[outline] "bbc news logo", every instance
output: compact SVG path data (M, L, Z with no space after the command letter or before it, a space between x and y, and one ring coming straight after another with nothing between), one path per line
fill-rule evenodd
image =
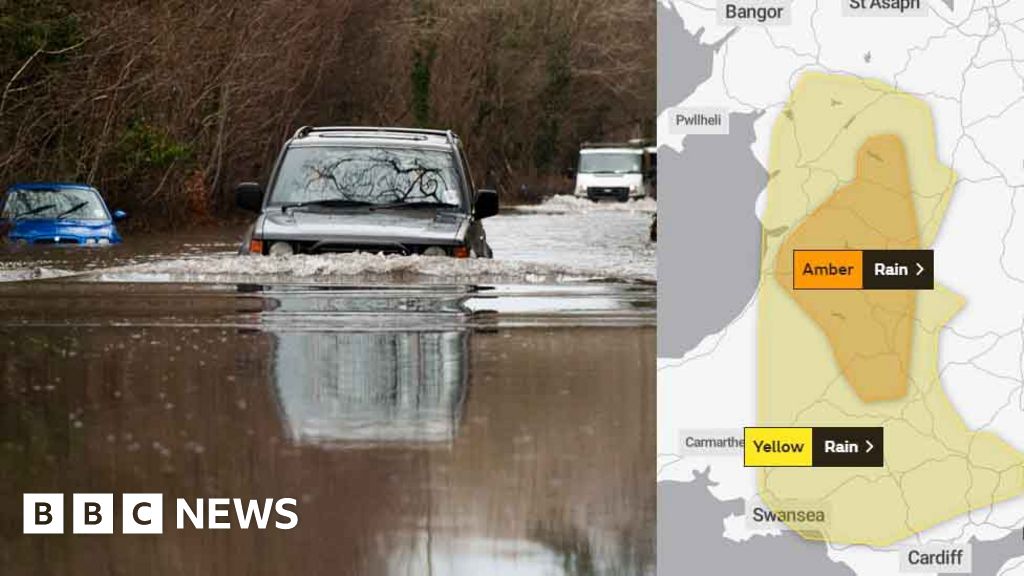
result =
M293 498L253 500L244 500L236 498L200 498L192 501L178 497L175 501L176 528L181 531L187 527L198 529L269 529L290 530L298 526L297 503ZM156 493L126 493L121 496L121 534L162 534L164 529L163 495ZM71 528L73 534L113 534L115 517L114 494L76 494L72 494ZM60 493L23 494L23 534L63 534L65 529L65 495Z

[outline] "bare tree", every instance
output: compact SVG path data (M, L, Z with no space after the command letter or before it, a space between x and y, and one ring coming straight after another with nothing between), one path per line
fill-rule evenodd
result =
M465 140L478 182L514 191L523 183L553 187L582 140L633 137L653 128L655 83L654 4L633 0L611 3L595 0L364 0L165 0L56 0L46 3L25 3L11 19L0 19L0 178L4 180L61 179L85 181L100 187L111 201L139 213L142 222L157 225L211 218L231 210L230 189L234 181L267 176L277 150L293 129L302 124L425 125L455 129Z

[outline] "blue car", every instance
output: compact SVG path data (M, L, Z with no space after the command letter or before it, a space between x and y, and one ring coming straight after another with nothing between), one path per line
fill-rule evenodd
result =
M0 201L0 236L15 244L55 245L105 245L121 243L122 239L114 224L128 216L118 209L111 214L98 191L91 186L68 183L32 183L28 184L16 184L7 189Z

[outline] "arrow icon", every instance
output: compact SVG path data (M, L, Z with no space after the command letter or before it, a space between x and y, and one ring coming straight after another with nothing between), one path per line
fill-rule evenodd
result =
M867 449L864 453L869 453L873 450L874 446L870 440L865 439L865 441L867 445Z
M917 276L920 276L925 270L925 268L920 264L922 263L918 262L916 264L918 268Z

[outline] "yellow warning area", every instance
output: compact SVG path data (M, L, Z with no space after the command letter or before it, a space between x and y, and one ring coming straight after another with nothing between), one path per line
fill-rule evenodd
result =
M929 291L793 290L794 250L927 249L933 244L956 184L956 175L937 160L933 121L927 104L884 83L847 76L810 73L802 77L773 127L759 296L758 359L758 425L763 427L882 426L885 430L885 466L878 468L826 468L768 467L758 471L760 497L770 507L782 508L795 501L816 503L829 510L828 532L803 532L805 537L838 543L887 546L959 515L1024 493L1024 457L996 435L969 430L945 394L938 373L938 341L942 328L964 304L963 299L940 285Z
M812 440L813 430L809 428L754 428L745 428L744 441L744 465L750 467L779 466L812 466Z

